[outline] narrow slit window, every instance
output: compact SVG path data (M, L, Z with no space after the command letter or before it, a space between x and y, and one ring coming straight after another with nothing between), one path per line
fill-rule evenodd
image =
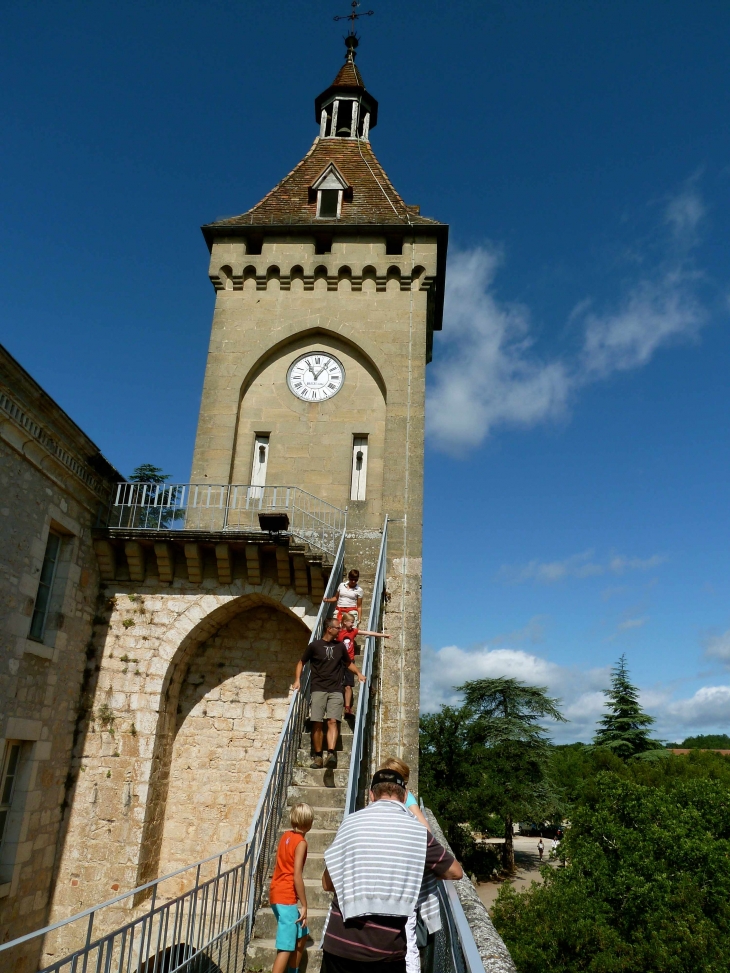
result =
M350 499L356 501L364 501L366 497L367 462L368 442L368 436L353 436L353 443L352 469L351 488L351 494Z
M61 545L61 537L57 534L50 532L48 537L30 629L29 638L34 641L43 642L49 611L52 591L58 563Z
M318 217L323 218L337 218L339 215L341 190L335 189L320 189L318 193Z
M254 451L252 465L251 485L258 488L252 496L259 497L263 495L263 490L259 488L265 488L270 444L270 435L261 433L255 435Z

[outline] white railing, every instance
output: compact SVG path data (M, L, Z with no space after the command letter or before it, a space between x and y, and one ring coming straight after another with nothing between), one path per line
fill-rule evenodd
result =
M108 507L99 525L127 531L151 532L155 531L262 532L260 515L285 514L289 525L282 531L333 557L347 523L345 511L295 486L261 486L234 484L179 484L122 482L114 486Z

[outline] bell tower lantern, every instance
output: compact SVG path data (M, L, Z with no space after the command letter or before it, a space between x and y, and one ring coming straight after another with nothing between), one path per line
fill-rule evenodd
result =
M244 213L202 227L211 255L209 272L216 298L191 479L195 484L292 485L347 512L346 564L360 570L367 603L384 517L389 517L387 630L392 637L382 645L378 692L380 696L377 758L391 754L417 765L419 696L422 502L426 363L431 359L433 331L441 328L448 227L405 203L372 151L371 134L378 121L378 102L369 94L355 62L358 39L351 33L346 39L345 61L331 85L314 100L318 133L306 154L266 196Z

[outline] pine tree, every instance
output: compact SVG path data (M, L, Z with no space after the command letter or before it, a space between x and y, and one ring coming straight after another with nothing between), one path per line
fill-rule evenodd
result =
M134 469L129 479L134 482L161 484L170 478L169 474L164 474L162 469L157 467L152 464L143 464Z
M623 654L611 674L611 687L603 691L608 700L608 711L599 722L599 727L594 738L594 747L607 749L625 760L638 754L661 748L661 744L649 738L649 728L654 724L655 719L643 711L639 704L639 691L629 680L628 669L625 656Z

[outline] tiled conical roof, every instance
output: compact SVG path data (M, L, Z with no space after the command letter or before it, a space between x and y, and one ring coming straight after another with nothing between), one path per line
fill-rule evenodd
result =
M365 89L365 85L361 75L353 60L348 57L340 69L331 87L339 87L358 88Z
M438 221L419 216L418 207L406 205L377 160L368 141L346 138L316 138L310 150L296 167L256 205L243 214L209 224L210 228L223 228L227 226L315 224L322 230L337 225L368 224L393 224L403 227L413 224L439 225ZM334 163L348 184L342 204L340 218L327 220L317 218L316 194L310 189L330 163Z

